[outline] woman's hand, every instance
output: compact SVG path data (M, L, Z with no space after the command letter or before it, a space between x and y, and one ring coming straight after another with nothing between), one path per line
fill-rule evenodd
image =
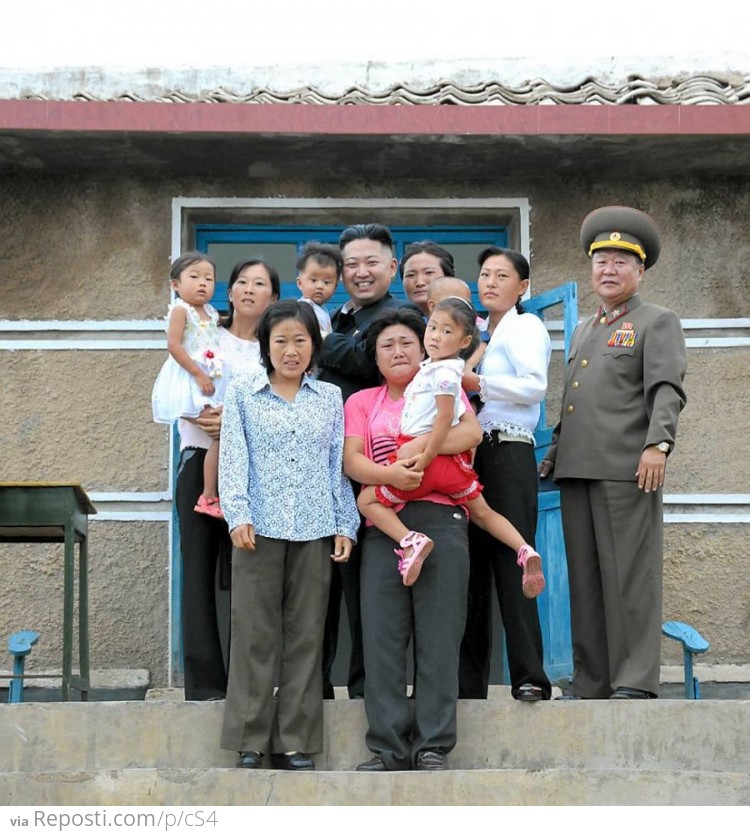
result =
M469 372L464 371L462 378L462 387L466 393L477 393L481 391L480 379L479 375L471 369Z
M540 479L546 479L552 471L554 467L554 463L548 459L542 459L538 466L538 471Z
M255 532L253 524L243 524L231 530L230 535L233 545L238 548L251 550L255 550Z
M408 491L416 489L421 483L423 476L423 472L414 470L415 457L411 457L407 459L400 459L390 465L384 466L383 477L387 477L387 484L399 489Z
M203 430L211 439L218 440L220 437L222 414L222 405L214 408L205 408L197 418L190 420Z
M334 538L334 552L331 556L331 558L334 562L341 563L348 561L350 556L353 545L353 541L346 537L341 535L336 535Z

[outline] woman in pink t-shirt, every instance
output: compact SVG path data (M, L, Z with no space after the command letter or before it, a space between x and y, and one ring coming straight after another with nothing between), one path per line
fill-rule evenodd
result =
M455 746L459 648L465 625L469 562L466 512L443 494L431 494L400 507L404 521L434 538L435 546L416 585L405 587L396 566L392 540L371 524L364 533L361 573L361 597L365 676L365 704L368 721L367 746L376 756L356 768L361 772L413 769L430 770L447 768L446 754ZM397 462L387 465L389 455L397 450L405 388L416 374L423 357L424 319L411 309L384 310L373 322L367 332L367 347L375 361L385 384L353 394L345 404L345 473L357 482L409 490L420 484L423 474L412 470L413 458L422 450L427 437L419 437L399 449ZM441 453L460 453L477 445L482 436L470 407L457 426L451 429ZM416 647L415 700L413 713L407 698L407 646L413 634Z

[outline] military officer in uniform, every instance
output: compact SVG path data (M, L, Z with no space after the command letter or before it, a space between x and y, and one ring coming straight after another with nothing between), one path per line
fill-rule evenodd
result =
M610 206L593 211L582 221L581 242L592 263L592 286L601 303L599 311L579 325L571 343L560 420L551 446L539 469L542 478L552 473L561 490L562 517L570 584L574 669L572 698L649 699L657 696L659 682L661 638L663 525L662 494L667 460L674 447L679 415L686 402L683 381L686 369L685 341L678 316L671 310L643 301L638 292L644 273L657 261L660 250L659 227L646 213L622 206Z

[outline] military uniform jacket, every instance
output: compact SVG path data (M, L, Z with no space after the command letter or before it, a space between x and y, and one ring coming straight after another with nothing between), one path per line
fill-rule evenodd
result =
M664 441L674 445L679 415L686 401L683 383L687 363L684 338L679 318L673 311L653 304L643 303L637 294L602 320L603 310L581 323L575 331L568 360L561 414L547 457L555 463L554 479L575 478L603 480L633 481L641 454L645 447Z

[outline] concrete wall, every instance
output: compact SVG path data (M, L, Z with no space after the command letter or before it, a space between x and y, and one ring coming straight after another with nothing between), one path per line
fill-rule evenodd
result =
M308 181L238 177L230 181L158 176L125 177L112 173L54 177L36 173L7 177L2 185L0 282L4 289L0 320L134 320L162 318L168 301L171 201L175 196L411 198L526 197L530 200L533 292L542 291L571 280L579 280L581 316L596 308L588 283L589 267L577 240L582 217L591 209L609 203L632 204L652 213L664 230L662 260L645 276L643 297L674 308L683 318L750 317L748 293L750 195L743 180L666 181L631 184L624 172L597 183L544 175L523 183L504 171L488 178L484 170L474 179L447 183L423 180L348 181L316 178ZM107 351L21 351L4 353L6 418L0 426L3 480L79 480L93 492L160 491L169 489L167 430L151 423L148 395L165 353L122 349ZM95 667L149 667L155 684L167 682L168 531L166 522L92 522L92 658ZM666 526L665 616L688 619L710 638L714 662L750 662L748 592L750 549L746 524L701 525L686 523ZM689 398L674 456L670 461L666 493L736 493L748 491L742 442L750 426L747 364L750 348L690 349L687 387ZM23 626L44 631L35 660L52 663L59 650L60 547L4 547L0 551L7 568L0 592L0 636ZM559 354L553 358L549 405L551 422L559 405L562 364ZM680 659L671 646L664 653L674 662Z

